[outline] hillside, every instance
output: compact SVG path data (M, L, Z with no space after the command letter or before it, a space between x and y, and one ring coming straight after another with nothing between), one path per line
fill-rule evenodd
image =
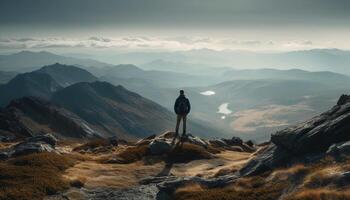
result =
M57 105L55 105L46 100L35 97L25 97L11 101L9 105L0 112L1 117L0 130L1 134L9 136L10 138L14 136L21 138L39 135L46 133L51 133L60 138L80 138L84 139L100 137L99 133L89 127L88 123L69 111Z
M170 113L165 109L135 93L129 92L121 86L116 87L106 82L95 82L93 83L78 83L63 89L55 93L52 98L52 101L61 105L77 114L91 124L97 127L107 135L113 135L117 133L121 136L126 135L138 137L148 135L153 133L156 131L164 131L168 127L172 125Z
M106 135L116 135L119 137L142 137L173 128L175 123L175 118L173 114L163 107L135 93L131 92L120 86L114 86L106 82L96 82L92 83L78 83L63 89L55 93L51 100L56 103L75 113L90 124ZM190 121L189 131L206 135L215 130L219 136L221 132L196 122Z
M40 97L45 99L49 99L51 97L52 93L62 88L51 76L47 74L34 72L19 74L8 82L9 83L0 86L0 94L1 92L0 101L0 106L3 107L7 105L10 101L14 99L19 98L26 96L35 96Z
M30 138L16 145L12 146L5 142L0 142L1 166L5 175L1 180L3 185L12 189L0 191L0 199L4 199L1 195L13 196L23 199L37 198L42 199L79 198L96 200L103 199L160 200L188 200L197 199L202 200L221 199L250 200L269 200L273 199L290 200L341 200L350 200L349 191L350 182L349 177L349 130L350 96L342 95L336 105L329 110L304 122L299 123L272 134L270 142L255 144L251 141L244 141L237 137L216 139L205 139L189 134L181 140L173 142L174 132L166 132L162 134L149 136L136 142L128 142L120 140L108 139L90 140L84 143L68 142L58 142L49 134ZM29 174L32 161L36 167L52 169L61 169L49 176L43 172L36 179L37 183L45 183L30 187L30 178L38 173ZM31 196L27 197L18 191L23 188L27 189ZM55 183L46 180L55 174ZM14 177L12 185L8 183L9 177ZM44 192L53 187L53 193ZM27 148L31 148L31 152L22 152ZM19 169L17 163L22 163ZM46 148L39 148L39 144ZM52 168L53 163L56 167Z

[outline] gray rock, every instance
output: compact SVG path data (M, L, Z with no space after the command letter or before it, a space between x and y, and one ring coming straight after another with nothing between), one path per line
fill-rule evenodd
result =
M52 146L52 145L42 142L24 142L19 144L18 144L13 147L13 151L11 154L11 156L15 156L26 155L34 153L49 152L54 152L55 150Z
M162 134L158 136L157 137L157 138L161 138L166 139L174 138L175 134L175 132L172 132L169 131L165 132ZM149 136L148 138L150 138Z
M339 105L343 105L347 103L348 102L350 102L350 95L348 95L342 94L340 98L338 99L337 104L337 105L341 106Z
M158 138L156 139L155 139L149 144L150 152L153 155L160 155L168 153L172 150L171 142L165 139L162 139Z
M220 139L211 139L213 140L209 140L209 143L214 146L217 147L227 147L228 145L224 140Z
M194 136L190 134L188 134L186 138L187 142L206 148L208 147L208 143L200 138L196 136Z
M326 153L329 155L337 156L344 155L350 155L350 141L346 141L348 142L345 142L334 144L331 146L329 148Z
M242 176L248 176L257 175L264 172L283 165L289 162L292 157L288 152L273 144L271 144L260 151L259 151L257 156L253 159L248 162L245 166L240 169L239 174Z
M234 136L230 139L225 139L224 141L229 145L241 145L243 144L243 140L241 138Z
M0 154L0 159L6 159L12 157L31 154L33 153L48 152L56 152L55 147L57 140L55 137L50 134L44 134L46 135L41 135L29 138L28 138L22 142L15 145L9 148L3 150Z
M87 199L94 200L107 200L105 199L112 200L156 200L157 198L158 188L153 184L149 185L144 185L136 186L131 188L123 189L103 188L99 188L91 190L85 190L84 192Z
M52 147L56 147L55 146L58 140L51 134L49 132L48 134L40 135L33 137L28 138L26 142L30 143L34 143L41 142L51 145Z
M332 109L324 113L305 122L285 129L277 132L271 136L271 141L278 146L287 150L295 154L301 154L325 151L333 144L350 140L350 104L348 100L338 105L334 106Z
M3 151L4 152L0 152L0 160L4 160L8 159L10 155L9 156L9 152Z
M110 137L108 139L108 143L113 146L118 146L119 142L118 138L115 136Z
M349 186L350 184L350 172L348 171L344 172L343 172L334 180L334 184L338 186L339 187Z

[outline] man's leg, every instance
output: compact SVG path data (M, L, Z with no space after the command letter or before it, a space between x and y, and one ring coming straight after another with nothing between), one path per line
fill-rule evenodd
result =
M179 131L179 127L181 119L181 115L177 115L176 129L175 131L176 137L178 135Z
M183 132L182 136L185 136L186 134L186 123L187 115L183 115L185 116L182 116L183 124Z
M180 115L177 115L177 119L176 126L175 135L173 139L171 144L173 145L174 144L176 139L178 136L179 128L181 117Z

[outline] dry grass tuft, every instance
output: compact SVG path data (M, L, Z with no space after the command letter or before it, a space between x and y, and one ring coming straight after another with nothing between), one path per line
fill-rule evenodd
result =
M38 153L14 158L0 164L0 199L12 200L19 199L25 200L28 199L40 199L47 195L54 194L68 188L69 186L68 182L63 179L61 175L65 169L69 168L75 164L75 160L69 157L52 153Z
M286 183L282 182L276 182L268 184L265 183L261 177L255 177L250 179L246 179L244 184L242 183L241 187L237 187L237 185L232 185L224 188L204 189L206 190L193 188L191 189L181 188L177 189L174 195L175 199L188 200L258 200L256 199L263 200L273 200L278 199L281 195L283 190L286 186Z
M222 169L221 169L214 174L214 177L217 177L230 174L233 174L239 170L235 168L224 168Z
M142 159L149 154L149 149L148 145L138 145L140 146L135 146L129 147L124 150L118 154L116 156L116 160L121 164L128 164L133 162L138 161Z
M176 146L175 149L168 154L168 159L173 162L188 162L193 160L204 159L209 159L213 157L211 153L206 149L200 146L185 142L185 143L182 144L184 145Z
M73 151L86 151L92 149L94 149L98 147L102 147L109 146L109 142L107 140L101 139L93 139L95 140L91 140L82 145L78 146L73 149Z
M342 191L338 191L326 189L312 189L310 190L305 190L298 193L290 197L288 197L284 200L350 200L350 192Z
M336 171L331 170L332 168L329 169L321 170L315 172L308 176L304 181L304 185L309 188L317 188L326 186L330 184L338 177L339 173L335 172Z

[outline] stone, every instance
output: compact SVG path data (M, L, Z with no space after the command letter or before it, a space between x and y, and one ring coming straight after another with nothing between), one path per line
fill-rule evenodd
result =
M168 153L172 150L171 142L164 139L155 139L149 144L150 152L153 155L160 155Z
M43 142L52 146L52 147L56 147L55 146L58 140L51 134L47 133L49 134L40 135L28 138L26 141L26 142L33 143L39 142Z
M223 140L221 139L211 139L213 140L209 140L209 143L215 147L225 147L229 145Z
M26 155L34 153L49 152L53 152L55 151L53 147L49 144L41 142L24 142L19 144L18 144L13 147L13 154L12 152L11 156L17 156Z
M206 148L208 147L208 143L200 138L196 136L194 136L190 134L188 134L186 138L187 142Z
M115 136L111 136L113 137L109 137L108 140L109 144L113 146L118 146L119 142L118 143L118 138Z
M344 156L350 155L350 141L346 141L348 142L345 142L334 144L331 146L329 148L326 153L326 154L338 157L339 156L346 155Z
M303 155L308 153L323 152L327 150L331 145L336 143L348 141L350 140L350 102L343 100L346 102L335 106L328 111L305 122L295 125L272 134L271 141L278 146L283 148L295 154Z
M338 99L337 104L338 105L340 106L345 104L349 102L350 102L350 95L348 95L342 94L340 98Z
M239 170L239 174L242 176L252 176L257 175L266 171L285 165L289 160L292 156L285 150L273 144L271 144L258 152L257 151L257 156L251 160L244 166Z

